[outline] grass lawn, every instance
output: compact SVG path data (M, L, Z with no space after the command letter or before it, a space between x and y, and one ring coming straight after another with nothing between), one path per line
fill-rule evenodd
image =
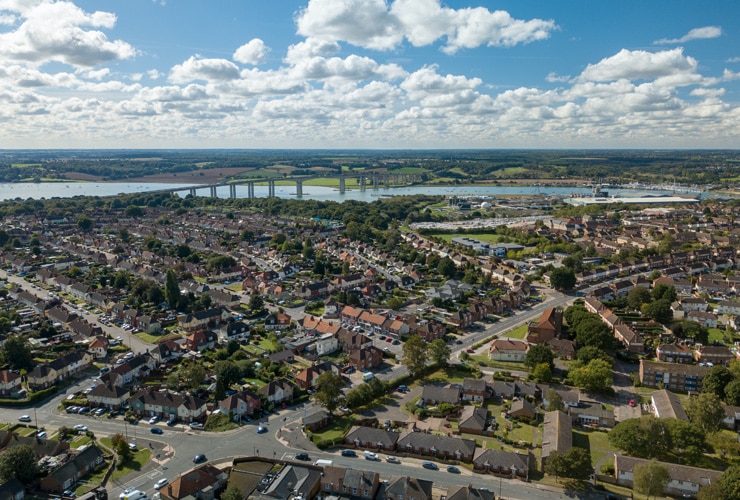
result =
M259 389L263 387L263 386L267 384L263 381L259 379L255 378L246 378L248 379L244 379L246 383L248 383L255 387L257 389Z
M333 419L333 421L319 432L313 433L311 435L312 441L315 443L331 441L335 443L339 443L347 432L356 421L350 416L342 416Z
M613 456L614 450L609 447L608 436L606 432L594 430L593 431L578 429L573 430L573 445L581 447L589 451L590 453L592 465L596 466L601 460L608 456Z
M464 379L472 377L473 373L469 369L465 369L456 365L452 365L445 368L436 370L425 377L423 382L419 382L421 386L424 383L445 382L463 382Z
M503 333L501 336L506 337L519 339L523 339L526 335L528 330L528 325L529 324L525 323L513 329Z
M527 367L522 363L493 360L489 359L488 354L482 354L480 355L470 355L470 360L477 362L481 366L489 367L507 371L527 371Z
M113 482L133 472L140 472L144 465L145 465L151 460L151 453L149 449L143 447L134 453L132 459L127 462L122 464L120 468L117 465L108 482ZM112 443L110 438L101 438L100 440L103 445L112 449ZM99 473L101 480L104 472L100 472L94 476L96 477Z
M725 332L717 328L708 328L708 334L709 344L715 343L725 344Z

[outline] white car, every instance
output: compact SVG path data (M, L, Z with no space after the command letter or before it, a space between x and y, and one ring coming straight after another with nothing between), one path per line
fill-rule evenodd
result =
M78 424L74 426L74 430L83 432L87 432L88 431L88 427L82 424Z
M168 480L167 478L162 478L156 482L154 486L154 489L158 490L167 485L169 481Z
M22 422L31 422L31 418L30 415L23 415L19 417L18 420Z
M155 424L159 421L159 417L155 416L154 416L149 419L149 424Z

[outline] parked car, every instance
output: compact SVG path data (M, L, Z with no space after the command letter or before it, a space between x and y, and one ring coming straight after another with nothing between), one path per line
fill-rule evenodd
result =
M129 443L129 449L135 452L136 450L137 452L138 448L136 444L134 443Z
M207 461L207 457L203 454L197 454L193 459L193 463L199 464L204 462Z
M158 422L159 421L159 417L157 416L153 416L148 420L149 424L154 424Z
M390 463L396 464L400 464L401 462L399 458L395 456L387 456L386 459L387 462Z
M357 455L355 451L350 449L346 449L341 452L341 456L348 457L356 457Z
M82 432L86 432L88 431L88 427L82 424L78 424L73 427L74 430Z
M193 422L189 424L190 428L195 429L203 429L203 424L199 422Z
M46 432L42 430L38 432L37 433L37 437L40 439L45 439L48 437Z
M20 415L22 416L18 417L18 420L22 422L31 422L31 418L30 415Z
M174 416L167 420L167 425L170 426L174 426L176 423L177 422L177 418Z
M150 430L151 433L160 435L163 434L163 430L161 428L157 427L152 427Z
M460 470L455 466L449 465L451 466L447 466L447 471L451 473L459 474L460 472Z
M376 461L380 461L380 460L379 456L375 453L370 451L364 451L363 453L363 457L367 460Z
M305 461L309 461L310 459L310 457L308 453L304 451L300 451L295 454L295 459Z
M168 480L167 478L162 478L156 482L154 486L154 489L158 490L167 485L169 481Z
M422 467L423 467L430 470L438 470L438 466L433 462L426 461L422 463Z

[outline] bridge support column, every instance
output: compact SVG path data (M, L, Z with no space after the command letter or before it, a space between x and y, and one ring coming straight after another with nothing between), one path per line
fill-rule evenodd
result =
M361 191L365 191L366 189L366 178L365 176L361 176L358 178L359 186Z
M374 173L373 176L373 189L377 190L378 188L379 181L379 177L377 173Z
M269 180L268 183L268 197L274 197L275 195L275 184L274 180Z
M197 196L196 195L196 188L190 188L189 190L189 194L193 197Z
M339 190L340 194L344 194L345 192L345 180L344 176L341 176L339 180Z
M254 182L250 182L252 181L248 182L247 181L248 195L248 199L252 199L255 197L254 192Z
M303 196L303 192L302 187L303 182L299 180L297 180L296 183L296 193L297 197L301 197Z
M230 184L229 187L229 192L230 198L235 199L236 197L236 184Z
M210 194L212 198L218 197L217 196L216 187L217 186L214 185L210 186Z

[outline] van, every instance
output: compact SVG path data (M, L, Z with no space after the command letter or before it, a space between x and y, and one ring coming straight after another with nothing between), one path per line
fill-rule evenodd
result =
M375 378L375 376L372 372L368 372L363 375L362 380L365 382L367 382Z
M333 460L319 459L314 463L315 466L319 466L323 467L328 466L332 466L333 464Z
M147 495L143 492L138 490L135 490L121 496L121 500L148 500L148 499Z

